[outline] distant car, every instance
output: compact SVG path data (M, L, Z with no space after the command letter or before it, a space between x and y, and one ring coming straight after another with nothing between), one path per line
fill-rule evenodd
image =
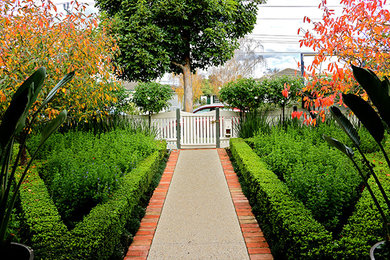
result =
M201 106L193 110L193 113L203 113L207 112L214 111L217 107L222 109L225 110L229 111L240 112L240 110L236 108L232 109L228 107L223 104L219 103L214 103L216 104L210 104Z

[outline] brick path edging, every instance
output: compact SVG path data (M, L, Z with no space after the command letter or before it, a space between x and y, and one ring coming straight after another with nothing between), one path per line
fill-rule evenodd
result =
M135 236L132 243L129 248L125 257L124 260L146 260L150 250L151 244L153 239L166 197L172 178L175 169L179 154L179 150L173 150L170 154L166 167L163 173L159 184L154 191L152 196L146 209L145 215L141 221L140 227Z
M240 226L243 235L250 259L255 259L268 260L273 259L269 246L259 226L255 217L252 212L249 202L243 193L239 182L238 177L234 170L228 155L225 149L219 147L218 153L229 189L236 212Z
M269 246L252 212L248 201L242 191L241 186L225 149L219 148L217 150L232 199L248 252L249 256L251 260L259 259L264 260L269 260L273 259ZM134 238L132 243L129 248L124 260L146 260L149 252L166 197L173 175L180 151L178 150L173 150L170 155L165 169L160 181L151 198L147 207L145 215L141 221L141 225Z

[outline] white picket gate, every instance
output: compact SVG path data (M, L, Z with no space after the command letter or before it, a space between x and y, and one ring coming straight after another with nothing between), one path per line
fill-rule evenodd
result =
M180 116L178 116L176 111L161 113L152 116L152 124L158 131L158 138L166 140L169 148L172 149L176 149L179 143L180 148L202 148L229 147L229 139L232 137L237 137L236 128L239 118L237 113L229 111L220 111L219 120L216 117L216 111L207 112L207 113L196 114L185 112L180 112ZM177 122L179 122L179 129L177 129ZM217 134L217 130L219 127L219 137ZM177 134L179 130L180 132L179 139ZM219 146L217 144L219 139Z
M219 120L216 119L216 111L214 111L198 114L189 113L180 111L179 116L177 111L166 112L157 114L152 116L152 125L157 131L157 139L166 140L169 149L177 149L178 147L186 149L191 148L216 148L219 142L219 147L224 148L229 146L229 139L238 136L237 129L237 125L239 122L239 114L235 112L219 110ZM280 119L280 114L273 114L268 115L267 122L270 124L277 124ZM128 120L147 120L147 116L133 116ZM352 122L358 123L355 116L348 116ZM219 137L217 134L217 128L219 128Z

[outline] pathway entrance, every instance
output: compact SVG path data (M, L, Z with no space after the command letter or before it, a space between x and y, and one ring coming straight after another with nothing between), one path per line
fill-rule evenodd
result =
M144 218L125 259L261 259L273 259L264 237L251 211L250 205L242 193L239 182L228 157L224 149L207 149L205 150L183 150L172 152L160 184L156 189L150 202Z
M152 125L158 130L157 138L162 139L167 141L168 148L172 149L215 148L223 148L229 146L229 139L237 136L236 126L239 121L239 116L237 112L220 110L218 108L214 111L196 114L180 111L180 110L156 114L152 116Z

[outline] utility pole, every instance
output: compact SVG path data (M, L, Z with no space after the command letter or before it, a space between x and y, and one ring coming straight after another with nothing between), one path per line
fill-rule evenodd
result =
M304 81L305 72L304 61L304 57L307 56L314 56L318 53L314 52L301 52L300 55L300 65L301 71L302 81ZM301 107L304 108L304 101L302 97L301 103Z

